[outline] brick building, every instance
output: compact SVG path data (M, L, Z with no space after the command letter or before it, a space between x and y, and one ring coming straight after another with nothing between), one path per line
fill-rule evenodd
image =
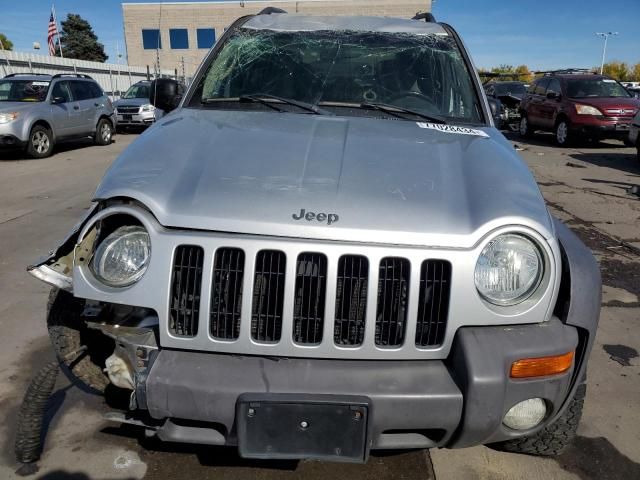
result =
M183 3L171 2L145 3L122 3L125 37L129 65L149 66L153 71L158 55L162 70L177 70L179 75L192 76L207 52L228 26L241 16L257 13L268 6L275 6L291 13L295 12L314 15L368 15L410 18L419 11L426 12L431 11L431 0L308 0L290 1L286 0L234 1L216 1Z

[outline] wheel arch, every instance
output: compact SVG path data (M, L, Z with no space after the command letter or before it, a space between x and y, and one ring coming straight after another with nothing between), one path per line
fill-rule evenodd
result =
M41 118L34 121L28 126L27 135L27 140L31 142L31 133L34 127L38 126L42 126L48 129L51 133L52 141L56 142L56 134L50 122L46 120Z

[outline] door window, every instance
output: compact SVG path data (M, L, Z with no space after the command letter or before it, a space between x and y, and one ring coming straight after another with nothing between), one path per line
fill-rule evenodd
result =
M541 79L536 85L534 94L538 95L545 95L547 87L550 81L550 79Z
M57 97L64 98L64 102L70 102L72 99L71 93L69 87L68 81L60 81L55 84L52 91L52 98Z
M71 88L73 96L76 101L80 101L87 100L93 98L93 93L91 88L91 84L89 82L77 81L71 81Z
M555 78L550 81L550 82L546 90L547 94L552 92L556 94L558 97L561 93L561 85L559 80Z

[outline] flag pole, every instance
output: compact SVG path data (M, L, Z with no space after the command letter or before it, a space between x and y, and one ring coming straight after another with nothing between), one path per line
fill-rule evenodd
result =
M55 10L55 7L52 3L52 11L56 27L56 31L58 40L58 45L61 59L62 58L64 58L62 47L60 39L60 30L58 29L58 25L57 18Z

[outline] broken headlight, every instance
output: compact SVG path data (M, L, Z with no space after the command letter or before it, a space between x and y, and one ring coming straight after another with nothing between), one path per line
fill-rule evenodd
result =
M106 237L98 246L91 262L91 267L96 277L106 285L114 287L123 287L131 285L140 280L147 269L151 254L151 247L149 233L141 226L122 226Z
M483 298L494 305L505 306L515 305L524 301L534 293L540 284L544 271L543 257L537 245L527 237L517 234L505 234L499 236L488 243L482 252L477 262L475 270L475 282L477 290Z

